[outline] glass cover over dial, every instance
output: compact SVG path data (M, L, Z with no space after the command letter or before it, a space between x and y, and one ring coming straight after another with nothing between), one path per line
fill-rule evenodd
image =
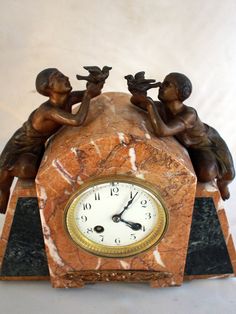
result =
M167 212L160 197L154 189L143 181L132 178L111 178L107 179L99 179L82 187L71 199L67 205L65 218L66 226L70 236L75 243L84 249L96 255L107 257L125 257L134 255L146 250L158 242L163 236L167 227L168 218Z

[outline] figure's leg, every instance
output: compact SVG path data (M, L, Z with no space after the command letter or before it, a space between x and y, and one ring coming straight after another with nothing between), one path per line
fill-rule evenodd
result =
M18 177L22 179L34 179L37 173L39 164L39 160L38 156L28 153L20 156L14 165L11 169L12 170L0 169L0 213L5 213L7 206L10 194L10 188L14 177Z
M220 191L221 195L224 200L229 198L230 196L228 185L234 178L235 177L235 173L233 161L231 154L225 142L214 128L210 127L209 127L208 131L208 135L213 147L214 147L214 152L213 152L217 160L218 168L218 173L216 178L217 180L217 184Z
M228 170L222 175L220 170L214 153L210 151L200 151L190 151L190 156L199 182L206 182L211 181L215 179L217 180L217 185L219 189L222 199L225 200L230 197L228 186L235 177L235 172L232 159L230 155L226 152L224 160L224 164Z
M10 194L10 189L14 176L13 178L11 174L8 170L2 169L0 169L0 213L4 214L6 211L9 198Z
M228 187L228 186L234 178L235 176L235 172L233 167L229 169L221 178L217 178L217 185L219 189L223 200L229 199L230 195L230 193Z
M13 168L11 172L13 176L23 179L33 179L36 177L39 165L39 158L33 154L27 153L25 153L19 157Z
M194 150L190 150L192 151L189 151L190 156L196 175L199 182L208 182L214 180L218 175L219 171L217 162L215 157L214 154L209 151Z

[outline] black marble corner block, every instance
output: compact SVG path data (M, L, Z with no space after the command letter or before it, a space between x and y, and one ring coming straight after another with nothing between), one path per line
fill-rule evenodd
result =
M49 276L47 261L45 250L39 211L38 202L36 197L24 197L18 199L7 246L0 273L0 276L5 277Z
M187 256L185 270L185 275L213 275L232 274L234 273L223 234L216 210L213 199L208 197L195 198L194 208Z

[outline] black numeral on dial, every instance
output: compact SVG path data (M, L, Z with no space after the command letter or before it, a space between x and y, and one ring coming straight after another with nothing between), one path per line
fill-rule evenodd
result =
M152 214L149 212L147 213L145 213L145 218L146 220L150 220L152 218Z
M84 204L83 205L83 210L90 210L92 206L91 205L90 203L86 203Z
M79 217L79 220L83 221L81 222L86 222L88 220L87 217L88 216L83 215Z
M115 242L118 246L121 242L120 238L116 238L115 241Z
M87 228L86 231L87 234L93 233L93 228Z
M94 195L96 201L100 200L100 196L99 192L95 192Z
M120 195L119 194L119 188L117 187L112 187L110 190L110 195L113 196L115 195L116 196Z
M130 234L130 239L132 240L136 240L136 238L137 238L135 234Z
M140 202L142 207L145 208L147 207L147 200L143 200Z

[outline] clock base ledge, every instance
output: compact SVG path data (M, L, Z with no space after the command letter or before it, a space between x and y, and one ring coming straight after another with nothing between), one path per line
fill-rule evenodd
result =
M55 280L53 283L53 287L57 288L61 288L65 287L70 288L81 288L88 284L104 282L116 282L139 283L150 283L150 286L154 288L168 286L173 286L178 285L172 280L173 274L166 272L148 271L118 270L109 270L105 271L87 270L77 271L68 273L61 278L63 280Z

